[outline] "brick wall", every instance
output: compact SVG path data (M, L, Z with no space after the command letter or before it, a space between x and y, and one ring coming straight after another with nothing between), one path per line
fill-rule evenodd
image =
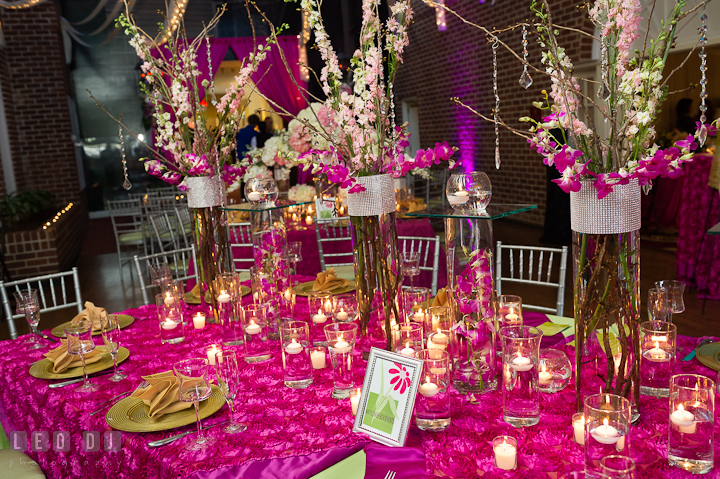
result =
M495 170L494 126L451 101L451 97L458 97L466 104L490 117L495 104L493 93L492 49L481 30L463 23L449 12L446 16L447 31L438 32L435 21L435 10L419 0L414 0L412 4L415 14L410 30L410 43L395 84L396 112L400 114L402 100L416 100L418 107L420 144L423 149L445 140L461 149L456 155L471 164L467 169L486 171L493 183L493 202L537 204L539 209L513 217L518 221L541 225L545 213L546 173L541 156L531 152L525 140L505 130L500 131L501 170ZM501 45L498 50L498 84L500 99L500 115L511 127L526 130L528 125L517 121L518 117L529 116L532 101L541 100L541 90L550 88L549 78L541 73L529 71L535 83L526 91L518 84L523 66ZM501 28L533 17L528 2L498 2L493 6L489 0L484 4L466 0L445 0L446 5L471 22L490 28ZM550 0L555 24L592 31L584 12L578 12L574 1L566 0ZM562 33L560 41L575 64L590 60L592 43L579 33ZM521 51L521 29L499 34L500 39L517 52ZM540 48L529 31L529 61L540 69Z
M70 91L68 71L65 63L57 0L53 0L30 8L15 10L0 9L0 14L6 47L0 47L0 67L2 71L3 95L10 132L13 161L18 190L29 189L42 189L52 191L56 196L58 206L63 207L70 201L78 203L81 194L73 145L68 100Z

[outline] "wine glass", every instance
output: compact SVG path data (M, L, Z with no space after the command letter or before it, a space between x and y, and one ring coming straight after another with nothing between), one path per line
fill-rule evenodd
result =
M168 263L164 262L163 263L151 264L148 265L151 280L152 284L161 287L168 283L172 284L172 274L171 269Z
M30 345L28 349L33 350L40 349L47 346L37 338L38 333L37 329L39 322L39 303L36 289L26 289L28 290L15 291L14 294L16 301L16 311L25 315L26 319L30 325L31 331L30 337L24 342Z
M668 321L669 310L667 290L657 287L648 290L648 302L647 307L649 319L655 321Z
M672 322L672 314L676 314L684 312L685 308L683 296L685 287L685 282L674 280L663 280L655 283L656 288L662 288L666 290L667 294L668 309L669 309L668 321Z
M196 421L198 434L195 442L190 443L185 448L189 450L198 450L203 449L212 444L214 440L203 435L199 413L199 402L209 398L212 394L212 390L210 386L206 381L205 376L209 371L208 361L203 358L192 358L175 363L173 368L176 376L179 381L179 387L178 396L180 401L193 403L196 415Z
M414 288L414 277L420 274L420 268L419 264L420 260L420 251L403 251L402 256L402 272L404 276L409 276L411 280L411 288Z
M119 350L120 327L117 315L106 315L108 316L101 321L103 341L108 351L112 356L114 368L114 374L110 377L110 381L117 382L128 377L122 370L117 370L117 354Z
M69 324L63 328L67 339L67 350L69 355L79 355L81 360L83 371L84 380L82 385L76 388L75 392L87 393L96 391L100 388L88 380L84 355L94 350L95 346L92 337L92 321L88 319L83 319L77 322Z
M288 252L289 260L293 267L293 271L296 276L297 274L297 263L303 260L301 252L301 248L302 244L301 242L288 242Z
M243 425L235 422L234 403L236 397L239 391L240 379L238 364L235 351L217 351L215 360L218 383L225 397L230 410L230 423L223 431L230 434L246 431L247 427Z

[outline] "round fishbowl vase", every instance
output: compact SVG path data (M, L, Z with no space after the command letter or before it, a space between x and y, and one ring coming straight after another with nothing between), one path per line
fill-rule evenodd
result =
M255 177L246 182L244 191L246 200L254 206L269 205L274 204L279 195L279 190L277 182L273 178L263 177Z
M492 194L492 186L489 178L484 172L474 172L470 173L452 174L448 180L446 187L446 193L448 202L453 209L471 210L484 211L490 201Z

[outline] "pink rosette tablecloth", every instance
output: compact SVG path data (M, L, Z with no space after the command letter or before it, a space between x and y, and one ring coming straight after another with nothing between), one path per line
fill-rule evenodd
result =
M205 451L190 452L183 449L194 434L161 448L149 449L146 443L194 429L194 425L158 433L122 433L122 447L119 452L84 452L81 448L83 431L110 431L102 414L88 417L103 401L136 387L141 376L171 369L173 362L190 357L204 357L207 344L219 341L220 327L212 324L200 332L186 326L186 341L176 345L160 345L154 305L125 311L137 320L123 332L121 343L130 350L130 358L121 366L130 376L120 383L109 383L107 376L93 379L102 389L91 395L74 393L72 387L48 389L49 382L28 376L29 365L42 357L42 351L27 352L23 339L0 342L0 399L7 415L1 422L22 431L69 431L73 437L70 452L27 452L50 478L80 477L87 478L119 477L216 479L233 477L274 478L307 478L365 447L370 464L365 477L382 479L388 469L400 472L407 463L409 477L500 478L556 478L556 472L583 469L583 449L572 441L571 417L575 400L573 384L558 394L542 394L540 424L524 429L515 429L502 420L502 398L500 390L485 395L467 396L451 391L452 425L443 433L425 433L412 428L407 448L398 449L372 444L363 436L353 433L349 400L331 399L332 377L330 369L315 371L314 383L305 390L292 390L283 385L279 347L275 347L273 360L260 364L242 364L242 393L237 402L238 418L248 426L247 432L226 436L219 427L208 432L218 442ZM679 478L692 476L667 464L668 400L642 397L640 421L631 428L630 450L638 466L640 478ZM518 469L509 473L495 468L491 442L497 435L511 435L518 439ZM715 372L694 361L679 361L678 372L693 372L715 378ZM678 337L678 358L684 358L701 338ZM361 385L366 365L358 354L355 358L355 381ZM227 418L228 410L226 406L202 423L208 426ZM295 319L308 318L307 304L301 299ZM563 345L557 346L572 358L573 348ZM424 472L414 467L424 457ZM544 322L542 315L527 321ZM716 443L716 457L720 459L720 444ZM708 477L718 477L720 468Z

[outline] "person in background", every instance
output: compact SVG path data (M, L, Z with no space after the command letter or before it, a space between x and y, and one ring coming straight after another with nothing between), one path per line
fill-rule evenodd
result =
M681 98L676 105L676 113L677 117L676 124L676 129L681 132L691 134L695 133L695 121L692 116L691 113L693 102L692 98Z
M237 143L237 158L242 159L251 147L255 146L255 139L259 132L258 125L260 123L260 119L257 115L253 114L248 117L248 125L239 130L236 137Z
M275 130L274 128L274 124L273 120L271 116L269 116L264 119L265 124L265 131L267 134L274 135Z
M259 148L263 148L267 140L273 136L272 131L268 132L267 129L267 122L260 122L258 125L259 132L256 137L256 146Z

